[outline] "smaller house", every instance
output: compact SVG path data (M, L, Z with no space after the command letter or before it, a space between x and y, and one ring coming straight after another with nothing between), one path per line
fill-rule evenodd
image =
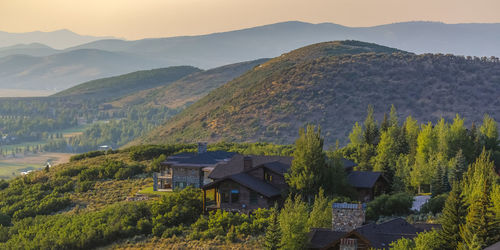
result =
M383 175L381 172L357 171L352 171L347 173L347 180L350 185L355 188L358 194L358 200L365 202L371 201L377 196L384 193L385 191L389 189L389 183L387 179Z
M416 237L417 233L433 229L434 228L439 228L439 225L433 224L418 224L413 225L401 218L394 219L378 224L374 223L363 225L365 217L365 206L358 204L334 203L332 206L332 229L320 228L313 228L309 234L309 249L353 249L389 249L389 244L402 238L412 238Z
M161 169L159 173L154 173L153 178L153 189L156 191L167 191L176 188L184 188L188 186L192 186L200 189L205 184L211 183L211 179L207 178L217 164L227 162L237 153L222 151L207 151L207 143L198 143L198 152L187 152L181 153L168 157L166 161L161 163Z

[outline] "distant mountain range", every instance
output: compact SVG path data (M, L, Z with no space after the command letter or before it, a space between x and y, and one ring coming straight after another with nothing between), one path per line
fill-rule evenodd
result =
M300 127L309 124L320 124L327 145L334 145L337 138L344 143L354 123L365 118L367 105L374 105L376 118L380 121L384 112L388 112L392 103L396 107L400 115L404 117L410 115L422 122L435 121L442 117L451 121L457 113L466 118L467 123L482 121L483 114L487 113L500 121L500 77L500 61L496 59L465 58L450 55L430 54L419 55L373 44L355 41L338 41L321 43L298 49L270 60L262 64L215 90L174 117L145 137L137 140L131 144L209 141L262 141L280 143L293 143Z
M82 44L104 39L109 39L114 37L107 36L103 37L91 36L80 35L68 30L64 29L51 32L43 32L39 31L20 33L16 33L6 32L0 31L0 47L6 47L21 44L25 44L40 43L53 48L58 49L64 49Z
M84 81L140 70L178 65L189 65L205 69L245 61L274 57L303 46L326 41L352 39L375 43L416 53L450 53L458 55L487 56L500 56L500 24L448 24L432 22L408 22L361 28L352 28L330 23L314 24L299 22L286 22L233 31L206 35L148 39L129 41L114 39L99 40L79 45L48 55L48 50L27 48L24 53L20 47L0 50L0 55L9 55L0 59L0 87L43 89L61 89L68 88ZM13 54L36 56L32 58Z

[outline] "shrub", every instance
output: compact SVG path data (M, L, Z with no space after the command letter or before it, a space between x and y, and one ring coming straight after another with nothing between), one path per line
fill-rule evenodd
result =
M0 212L0 226L9 226L11 222L11 218L7 215Z
M430 212L432 212L434 214L441 213L444 207L448 194L440 194L428 200L422 207L420 211L422 213L426 214Z
M393 216L406 215L410 213L410 210L413 203L413 197L406 193L399 193L391 195L385 194L379 196L372 201L367 204L366 218L376 220L381 216Z
M79 181L77 187L75 191L81 193L86 192L94 187L95 181Z
M107 153L104 151L91 151L89 152L76 155L70 157L70 162L72 162L95 157L104 155Z

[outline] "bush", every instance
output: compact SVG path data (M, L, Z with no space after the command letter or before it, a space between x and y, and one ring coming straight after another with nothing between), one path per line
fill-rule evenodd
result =
M396 216L405 215L409 214L413 203L413 197L406 193L398 193L392 195L384 194L379 196L372 201L367 204L366 218L373 220L377 220L381 216Z
M129 154L131 159L137 161L150 160L158 157L162 154L168 156L173 154L182 150L194 150L197 146L193 144L174 144L172 145L147 145L135 146L128 148Z
M9 185L9 183L8 182L4 180L0 180L0 191L8 187Z
M81 160L85 159L90 158L101 156L106 154L106 152L104 151L91 151L86 153L75 155L70 157L70 162L78 161Z
M81 193L86 192L94 187L95 181L79 181L77 187L75 191Z
M429 214L427 213L432 212L434 214L441 213L444 207L448 194L440 194L428 200L422 207L420 211L420 213Z
M6 227L10 225L11 221L11 218L7 215L0 212L0 226L6 226Z

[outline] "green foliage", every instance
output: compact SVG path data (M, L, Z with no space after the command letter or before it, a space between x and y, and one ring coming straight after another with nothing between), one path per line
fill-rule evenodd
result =
M320 189L319 193L315 197L315 198L311 213L310 212L308 223L309 228L330 228L332 224L332 220L331 203L328 198L324 194L323 189Z
M436 230L432 230L426 232L418 233L416 238L414 239L415 243L415 250L439 250L443 248L441 248L442 242L440 241L438 232Z
M413 197L406 193L398 193L393 195L383 194L377 197L372 201L367 204L366 215L367 219L375 220L382 216L394 216L409 215L411 207L413 203Z
M461 243L460 230L460 226L464 224L465 221L466 209L461 192L461 187L459 183L455 182L453 186L452 190L446 200L442 213L440 220L442 227L441 231L439 231L439 236L443 243L442 247L445 249L457 249L459 241Z
M291 168L289 172L285 174L286 181L290 187L292 193L302 195L310 201L323 185L323 178L328 168L325 159L326 157L323 151L323 141L320 128L316 130L315 126L308 125L306 129L301 128L299 132L299 137L296 142L296 148L293 154L293 159Z
M446 199L447 201L448 194L441 194L436 196L435 196L428 200L421 208L420 212L425 214L430 213L436 214L441 213L445 205Z
M368 143L369 144L374 145L378 144L379 138L379 131L378 127L374 118L374 113L373 106L369 105L367 109L367 116L363 124L365 128L363 136L364 138L364 142Z
M469 205L468 212L465 220L465 224L460 227L460 234L465 245L470 249L483 248L497 242L500 234L499 229L500 222L494 210L493 204L491 200L491 193L494 185L498 185L495 179L499 177L494 176L493 169L494 169L493 162L489 160L489 155L484 150L481 155L469 169L464 180L464 191L466 196L466 200Z
M394 242L390 243L390 249L393 250L411 250L415 249L416 246L414 240L406 238L402 238Z
M193 144L173 144L171 145L148 145L134 146L130 147L125 151L128 151L131 159L136 161L149 160L156 158L163 154L167 156L171 155L182 150L193 150L197 147Z
M491 117L489 115L485 115L483 121L483 122L479 130L480 130L481 139L483 140L483 145L485 146L486 150L494 150L498 149L499 145L499 142L498 138L499 134L498 130L498 126L495 120Z
M279 215L278 206L276 202L274 207L271 211L271 215L269 219L269 225L266 229L264 246L266 250L277 250L281 248L282 235L280 226L279 221Z
M306 203L301 200L303 199L299 196L296 196L293 198L290 196L285 202L283 209L281 211L279 218L282 235L281 245L285 249L305 249L307 242L307 235L309 231L308 222L308 216L304 216L308 214L308 208Z
M91 151L89 152L88 152L71 156L70 158L70 162L77 161L81 160L95 157L104 155L108 152L104 151Z

